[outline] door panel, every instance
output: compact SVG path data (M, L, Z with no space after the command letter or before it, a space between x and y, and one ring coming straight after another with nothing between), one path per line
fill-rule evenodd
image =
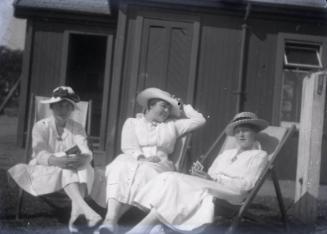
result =
M142 47L140 59L140 64L137 89L138 93L146 87L157 87L168 91L185 100L189 91L187 88L189 80L190 66L192 46L193 28L192 23L150 19L144 19L142 41Z

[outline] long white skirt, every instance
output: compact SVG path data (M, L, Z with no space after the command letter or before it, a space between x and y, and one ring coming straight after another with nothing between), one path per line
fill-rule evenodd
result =
M173 163L167 160L159 163L143 162L138 161L130 155L121 154L111 163L107 166L106 171L107 184L106 191L107 200L110 199L114 199L122 203L128 204L132 204L132 202L137 195L141 188L148 182L160 173L168 171L172 171L175 169Z
M240 193L225 188L216 182L189 175L172 172L167 172L159 175L145 185L135 198L133 204L144 209L152 209L156 213L158 220L176 230L183 231L187 231L200 230L205 224L212 223L214 218L214 207L213 198L216 197L227 201L233 204L240 204L244 198Z
M58 191L62 189L69 184L74 183L84 183L87 187L88 193L90 193L92 189L94 178L94 171L90 164L86 165L85 168L78 170L63 169L58 167L53 166L35 165L21 164L17 164L9 169L8 171L11 176L20 187L32 195L37 196L52 193Z

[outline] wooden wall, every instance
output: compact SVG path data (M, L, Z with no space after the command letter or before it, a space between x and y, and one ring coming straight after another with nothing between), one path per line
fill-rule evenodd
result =
M327 26L319 23L314 24L301 21L296 21L273 19L268 19L264 20L260 19L253 19L249 21L250 35L247 70L246 78L247 82L246 89L247 93L246 110L254 111L260 116L268 120L275 125L279 125L278 117L274 112L274 106L278 106L279 94L276 90L276 84L280 85L282 77L279 77L276 62L282 58L278 58L278 36L283 33L292 34L300 40L306 40L312 37L326 37L327 33ZM286 147L282 150L281 154L277 160L277 174L283 179L290 179L294 180L296 177L297 155L297 150L298 132L290 140ZM327 162L327 157L322 158L321 183L327 183L327 171L325 170ZM323 43L322 60L325 69L327 66L326 54L327 52L326 39ZM323 154L324 156L327 152L323 146ZM324 136L324 141L326 141L326 130Z
M243 15L219 12L220 13L206 13L198 11L191 12L200 27L198 54L196 61L196 78L192 104L208 117L207 125L192 135L191 161L196 159L199 155L204 153L234 115L237 108L235 92L238 84L240 63ZM255 13L248 18L248 30L247 53L245 58L246 98L244 110L256 112L259 116L268 120L273 124L279 124L276 118L276 96L281 95L275 91L276 84L281 83L281 77L278 77L277 64L280 60L278 52L279 34L284 33L290 33L308 36L327 36L326 25L312 22L308 23L303 20L294 20L287 18L279 18L272 16L266 18L262 15ZM133 45L137 37L137 17L143 13L130 6L126 12L127 18L127 25L124 64L123 83L121 95L122 106L128 106L130 101L134 105L136 92L129 88L132 80L137 78L131 67L139 57L135 56L135 49ZM297 136L295 135L277 160L277 172L282 179L295 179L296 167ZM188 18L188 11L184 10L179 11L171 9L139 7L144 12L151 12L154 18L158 17L163 14L179 14L179 20ZM119 113L120 119L119 129L127 116L134 114L124 107ZM321 176L323 184L327 182L327 173L322 169ZM326 167L327 160L322 158L322 167ZM324 55L327 47L324 45ZM323 61L325 68L327 61Z
M197 82L195 96L195 106L205 115L209 117L205 126L193 135L192 146L192 156L193 160L199 155L203 154L223 130L235 113L236 105L236 98L235 91L237 90L238 76L239 71L241 39L240 18L225 16L211 16L209 15L202 18L201 41L198 64Z
M204 11L197 9L190 11L185 8L179 10L172 7L154 7L127 5L122 5L119 12L114 54L113 77L107 102L109 109L106 147L108 163L120 152L120 132L125 119L141 109L136 108L135 97L144 86L157 84L182 97L202 112L208 119L206 126L194 133L191 144L190 161L195 160L199 155L204 153L237 111L237 97L235 93L238 87L241 56L242 28L244 12ZM275 125L279 124L276 114L276 107L280 98L280 87L281 79L278 68L282 58L279 52L280 35L284 33L308 36L327 37L327 25L312 21L307 23L306 18L294 20L286 17L280 18L271 15L267 17L254 12L249 14L248 29L247 52L245 58L246 99L244 110L255 112ZM20 98L27 99L30 92L45 95L61 82L61 75L65 30L109 33L112 28L95 24L91 25L74 23L34 20L29 22L29 35L27 39L31 46L24 62L26 67L24 75L26 80L26 95ZM282 179L295 179L296 163L297 136L294 136L277 161L277 172ZM327 184L327 159L323 156L321 174L322 182ZM168 35L166 28L178 28L168 44L160 35ZM323 59L324 67L327 67L326 54L327 45L324 44ZM170 62L161 62L162 56L172 56ZM167 63L168 73L161 69L163 63ZM26 119L26 111L21 115L20 120ZM145 72L155 77L144 78ZM23 133L23 129L19 128L20 137ZM327 149L323 143L324 156ZM325 130L324 141L326 141L327 130ZM180 34L181 30L185 30L185 35ZM166 55L168 49L170 54ZM325 129L327 120L326 114Z
M92 33L112 34L113 30L112 26L106 27L102 25L96 25L98 26L74 23L69 21L58 20L28 19L28 31L26 39L27 49L26 47L24 58L23 81L21 86L20 107L18 134L18 144L23 146L24 136L24 130L26 132L29 100L31 93L38 95L42 95L47 96L51 93L53 89L59 85L65 84L65 75L63 75L63 69L67 66L62 61L66 61L67 51L67 37L65 38L65 32Z

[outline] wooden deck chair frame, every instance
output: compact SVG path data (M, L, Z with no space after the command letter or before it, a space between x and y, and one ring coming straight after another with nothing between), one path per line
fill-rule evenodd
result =
M190 142L192 134L193 133L188 133L178 138L175 145L174 151L171 155L170 158L174 163L177 172L186 173L187 171L187 159L186 155L188 150L190 147Z
M279 141L272 152L268 152L269 158L269 162L267 166L263 171L256 184L240 207L235 216L233 217L231 225L227 230L226 233L234 233L240 222L245 213L260 189L262 185L268 176L270 174L274 187L281 215L281 219L283 223L286 230L288 229L286 212L281 191L277 176L274 167L274 163L277 156L282 148L295 130L295 126L288 128L282 127L270 126L258 134L259 140L262 144L262 136L266 136L277 139ZM228 148L232 148L232 143L226 142L232 137L226 137L224 132L222 132L214 143L209 149L205 155L201 156L201 159L204 160L213 155L217 155L224 150ZM279 134L279 139L273 134L278 132L283 134ZM266 149L263 147L264 151Z
M36 116L38 115L37 111L38 107L36 107L36 102L46 99L50 97L38 96L32 94L30 99L29 106L28 120L27 127L25 147L25 151L23 161L24 163L28 163L31 158L31 147L32 129L35 122L48 116ZM88 137L90 136L91 126L91 118L92 104L92 100L88 101L82 101L77 104L78 108L84 105L86 110L85 112L85 116L83 116L82 120L78 121L84 126ZM24 192L23 189L19 188L19 192L16 209L16 213L15 215L16 219L20 219L21 215L21 211L23 203ZM40 198L46 201L52 208L57 208L49 199L45 199L42 195ZM72 117L74 120L77 115ZM92 143L91 145L91 151L92 149Z

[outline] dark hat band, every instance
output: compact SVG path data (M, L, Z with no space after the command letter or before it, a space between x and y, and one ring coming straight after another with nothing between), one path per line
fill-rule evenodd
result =
M254 118L248 117L241 117L237 118L231 122L234 122L242 120L249 120Z
M61 88L59 88L53 92L53 97L57 97L65 99L69 99L75 102L76 103L80 101L80 100L79 96L74 93L69 93L68 90Z

